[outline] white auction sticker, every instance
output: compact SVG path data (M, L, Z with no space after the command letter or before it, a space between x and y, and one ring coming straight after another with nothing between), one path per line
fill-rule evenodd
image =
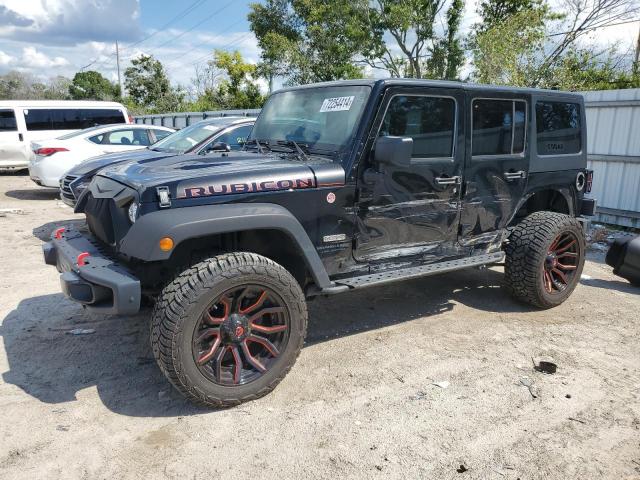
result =
M319 112L321 113L325 112L346 111L350 110L352 104L355 96L347 96L343 97L326 98L323 102Z

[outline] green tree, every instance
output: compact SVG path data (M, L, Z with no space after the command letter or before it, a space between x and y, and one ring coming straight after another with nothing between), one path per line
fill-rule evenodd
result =
M522 11L535 10L543 4L542 0L482 0L478 6L477 12L481 19L481 22L475 25L473 29L479 32L483 32L501 23L513 15Z
M464 59L463 49L458 35L464 4L464 0L375 0L336 0L329 2L318 0L267 0L266 4L252 4L249 19L262 51L261 69L267 78L277 75L285 76L288 83L301 83L359 77L363 76L363 66L385 70L395 77L404 76L422 78L456 78ZM445 25L444 29L439 28L441 23Z
M589 32L604 26L608 26L637 13L639 8L636 0L604 0L596 2L585 0L574 0L565 4L562 11L554 11L544 1L534 2L530 8L520 8L514 13L498 19L489 15L487 28L478 28L472 47L475 71L471 77L480 82L532 87L555 88L571 90L582 89L609 88L613 85L633 85L636 80L634 75L625 71L625 62L620 62L615 48L600 51L582 41Z
M208 62L206 77L215 81L215 85L209 84L205 87L203 92L196 101L194 107L199 110L222 109L239 109L260 108L265 100L258 85L255 81L257 66L246 62L238 51L232 53L221 50L214 50L214 59ZM194 79L194 81L201 81L201 79Z
M169 80L162 64L152 56L147 55L143 55L139 57L132 59L131 66L126 69L124 73L125 79L125 87L129 95L135 104L145 107L151 111L155 111L162 107L170 105L177 108L179 103L180 97L172 88Z
M363 75L362 68L354 64L353 59L360 48L358 44L360 37L355 30L353 19L357 12L354 5L349 2L342 0L327 2L316 0L269 0L264 4L252 4L249 16L250 27L256 36L262 51L262 62L259 66L259 72L271 82L275 75L286 76L288 84L296 84L359 77Z
M68 88L69 93L72 99L79 100L87 99L94 100L112 100L120 96L119 87L108 80L103 75L96 71L84 71L75 74L71 83Z

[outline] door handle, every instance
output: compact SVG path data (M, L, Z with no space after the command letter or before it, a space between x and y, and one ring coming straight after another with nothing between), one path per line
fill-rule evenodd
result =
M521 171L517 171L513 172L512 171L508 172L504 172L504 176L507 180L511 180L522 179L526 178L526 172L522 170Z
M24 141L24 138L22 133L18 133L18 137L20 142Z
M438 185L452 185L459 184L461 180L461 176L454 176L450 177L436 177L435 180Z

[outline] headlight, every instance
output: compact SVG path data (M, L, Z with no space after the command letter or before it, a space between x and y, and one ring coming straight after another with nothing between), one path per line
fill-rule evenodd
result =
M132 202L128 210L128 215L129 219L132 224L135 223L137 216L139 204L135 202Z

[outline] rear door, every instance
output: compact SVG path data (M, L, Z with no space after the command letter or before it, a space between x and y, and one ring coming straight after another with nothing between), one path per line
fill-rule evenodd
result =
M141 148L150 145L147 129L139 128L135 129L129 128L124 128L116 130L102 133L89 137L89 141L95 144L105 153L111 153Z
M446 256L447 248L456 241L459 212L460 184L464 159L464 92L460 89L446 89L430 87L391 87L386 93L372 131L371 147L359 180L358 229L355 256L360 262L391 258L419 256L426 260ZM386 166L382 169L373 162L373 140L381 136L411 137L413 141L412 159L408 167Z
M470 148L467 153L460 225L460 244L486 243L500 238L526 188L529 168L529 158L528 135L530 111L530 102L528 98L512 93L496 93L484 91L470 91L468 102L470 107L467 115L470 122Z

